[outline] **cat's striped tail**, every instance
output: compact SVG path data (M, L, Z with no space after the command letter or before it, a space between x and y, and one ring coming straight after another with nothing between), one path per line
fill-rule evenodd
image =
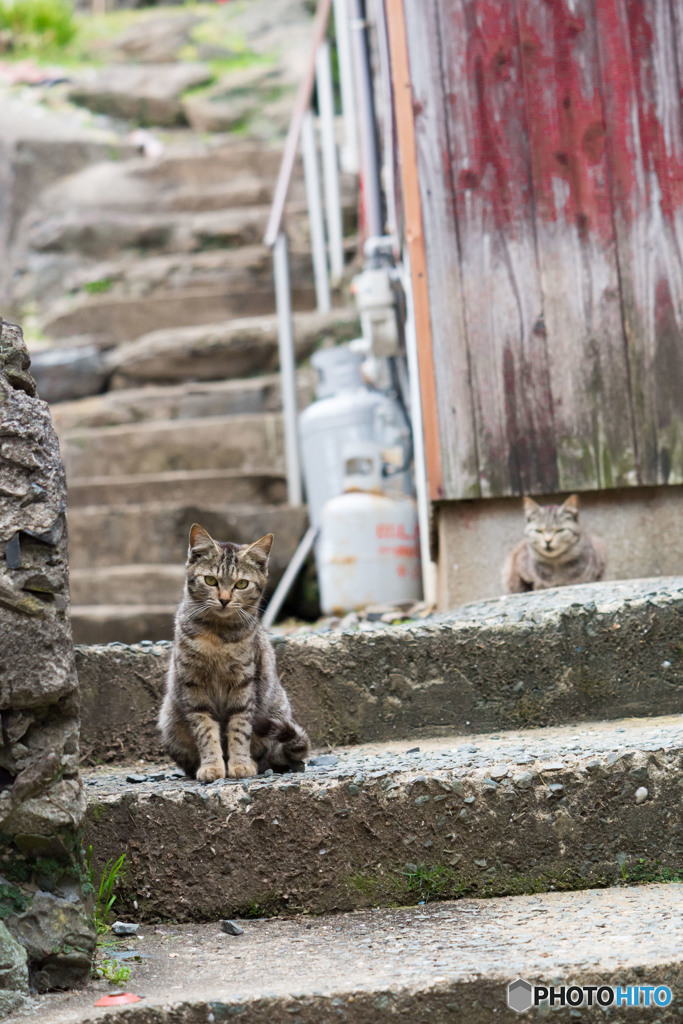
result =
M255 721L253 725L253 731L258 737L269 741L267 751L259 760L259 770L263 771L268 767L279 769L297 766L306 760L310 751L310 743L308 735L304 729L293 721L285 721L264 717Z

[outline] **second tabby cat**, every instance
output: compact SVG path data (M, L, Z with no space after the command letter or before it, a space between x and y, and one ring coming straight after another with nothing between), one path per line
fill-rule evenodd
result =
M573 494L561 506L541 506L529 497L524 497L524 511L526 519L524 537L507 556L502 573L502 581L505 592L512 593L597 581L602 578L606 564L606 547L602 539L585 533L578 521L579 511L579 497Z

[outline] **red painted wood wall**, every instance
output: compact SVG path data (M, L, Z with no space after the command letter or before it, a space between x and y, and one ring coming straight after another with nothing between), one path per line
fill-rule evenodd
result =
M404 0L428 278L444 499L683 483L683 0Z

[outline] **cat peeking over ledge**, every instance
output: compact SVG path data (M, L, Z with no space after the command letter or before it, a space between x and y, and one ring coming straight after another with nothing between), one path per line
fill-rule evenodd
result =
M602 579L606 564L606 546L602 539L585 533L578 521L579 511L579 498L574 493L560 506L541 506L529 497L524 497L524 510L526 521L523 538L507 556L502 573L502 583L506 592L515 593L566 585L587 583Z
M304 729L294 722L290 703L277 674L274 651L258 619L260 603L267 581L269 556L274 537L268 534L253 543L242 545L214 540L204 528L196 524L191 527L184 593L175 618L173 650L158 724L169 754L187 774L206 784L226 776L235 779L250 777L271 768L277 772L299 767L309 754L309 739Z

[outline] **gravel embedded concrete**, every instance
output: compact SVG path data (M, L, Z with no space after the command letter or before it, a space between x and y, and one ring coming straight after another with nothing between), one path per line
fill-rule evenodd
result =
M505 895L546 890L599 887L622 880L678 877L683 870L683 834L680 815L683 717L502 734L481 743L465 736L431 742L424 751L404 742L399 749L357 748L340 753L336 763L308 767L305 773L202 784L174 776L168 765L97 769L87 776L88 811L85 843L93 845L96 873L107 860L127 851L126 874L118 896L117 915L134 914L136 920L200 920L296 910L317 913L415 901L422 896ZM648 789L644 801L635 796L640 788Z
M337 1021L343 1024L382 1024L404 1019L419 1024L505 1024L526 1019L506 1008L507 984L519 977L540 984L666 984L675 995L668 1009L611 1008L609 1019L617 1024L668 1024L681 1018L681 949L683 945L683 886L672 884L518 897L485 901L469 900L315 918L244 921L242 936L224 935L217 920L208 925L143 926L137 939L111 940L122 961L132 969L124 989L145 996L142 1002L116 1010L93 1009L94 1002L114 986L95 981L83 992L54 994L37 999L24 1013L12 1016L5 1024L82 1024L124 1021L133 1024L221 1024L237 1019L245 1024L308 1024ZM605 1010L583 1010L579 1019L605 1021ZM552 1019L573 1021L566 1008Z
M491 600L464 607L448 615L394 627L372 622L353 632L312 634L304 637L274 637L279 669L298 715L315 743L341 744L468 731L472 733L632 716L674 713L683 710L683 578L675 577L570 587ZM80 647L76 652L83 707L82 744L92 758L108 757L118 749L120 757L158 757L163 755L154 730L169 653L168 645L149 643L143 646Z

